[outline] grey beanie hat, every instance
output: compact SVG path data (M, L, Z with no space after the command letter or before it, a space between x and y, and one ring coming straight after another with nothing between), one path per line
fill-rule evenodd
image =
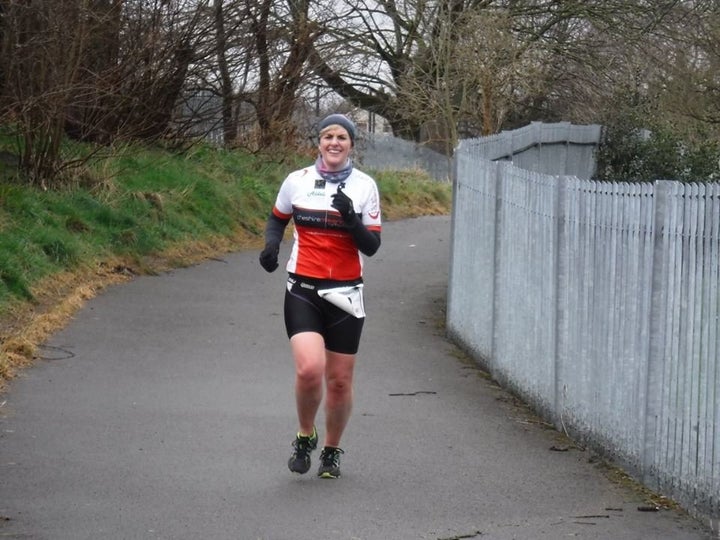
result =
M336 113L335 114L331 114L322 120L319 125L319 132L320 132L327 127L333 125L338 125L344 128L348 133L352 144L354 145L355 141L356 129L354 124L346 115Z

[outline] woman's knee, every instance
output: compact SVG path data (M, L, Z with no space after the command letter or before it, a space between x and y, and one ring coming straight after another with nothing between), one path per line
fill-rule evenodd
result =
M352 393L352 383L353 381L352 372L348 372L341 374L336 374L327 377L326 385L328 394L332 394L336 396L343 396Z
M326 376L328 391L340 394L351 392L353 379L354 367L354 355L341 354L337 353L328 353L328 362Z
M318 386L322 384L323 380L323 372L321 368L313 365L306 364L301 367L299 366L296 371L296 377L298 382L306 386Z
M317 385L322 384L326 362L324 349L321 337L313 333L305 333L293 337L291 341L296 370L296 376L299 382L306 385Z

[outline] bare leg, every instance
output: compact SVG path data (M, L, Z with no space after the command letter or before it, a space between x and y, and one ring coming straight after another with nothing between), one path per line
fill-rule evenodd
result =
M355 355L326 351L327 363L325 373L327 392L325 407L326 415L326 427L325 446L339 447L342 435L350 417L353 401L353 378Z
M312 435L315 420L323 395L323 377L326 365L326 360L323 336L314 332L304 332L292 336L290 342L296 369L295 387L296 403L299 426L299 432L303 435Z

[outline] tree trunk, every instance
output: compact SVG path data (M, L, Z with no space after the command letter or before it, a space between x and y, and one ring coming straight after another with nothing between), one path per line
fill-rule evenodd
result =
M216 53L220 78L222 109L222 120L223 138L225 146L232 146L237 136L237 125L233 113L234 95L231 78L226 57L227 49L227 38L224 23L223 0L215 0L214 18L216 38Z

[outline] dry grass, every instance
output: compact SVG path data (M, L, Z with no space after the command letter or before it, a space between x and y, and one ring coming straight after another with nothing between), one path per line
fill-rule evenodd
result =
M207 241L184 244L173 247L154 257L144 259L140 261L117 259L98 262L95 266L82 268L76 271L54 275L40 282L32 291L35 301L14 304L0 320L0 389L22 369L30 365L37 357L38 347L55 333L66 326L87 301L109 286L125 282L137 275L158 273L174 268L192 265L232 251L259 247L262 239L240 230L234 238L213 238Z
M96 268L85 268L73 273L58 274L42 281L32 291L36 300L32 303L26 302L13 305L6 316L0 321L0 377L5 380L12 378L18 369L28 365L35 359L37 347L51 335L63 327L84 304L87 300L93 297L101 290L111 284L118 283L129 279L129 275L114 269L124 268L124 264L117 261L99 264Z

